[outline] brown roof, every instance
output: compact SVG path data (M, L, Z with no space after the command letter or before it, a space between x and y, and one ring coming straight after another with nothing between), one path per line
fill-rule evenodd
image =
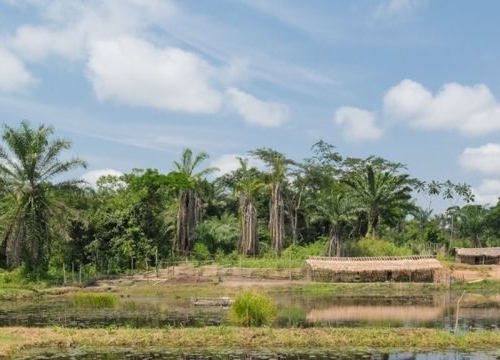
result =
M327 257L312 257L306 260L306 264L310 266L312 270L327 270L343 272L383 271L405 271L441 269L442 265L433 257L416 256L412 257L366 257L360 258L338 257L329 258Z
M478 256L495 257L499 257L500 255L500 247L491 247L487 248L456 248L455 250L455 254L459 256Z

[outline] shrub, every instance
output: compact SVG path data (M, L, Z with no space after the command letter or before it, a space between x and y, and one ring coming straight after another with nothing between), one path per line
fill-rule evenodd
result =
M411 249L408 248L398 247L393 243L385 240L376 238L367 237L363 238L356 243L351 246L351 252L352 256L404 256L411 255Z
M72 296L70 300L70 304L76 307L85 308L101 309L102 308L112 308L116 307L119 301L119 297L113 294L89 293L81 292L77 292Z
M197 243L194 245L193 252L193 256L196 262L200 263L199 264L203 262L211 259L211 255L206 245L202 243Z
M250 327L251 326L259 326L270 325L276 317L277 312L277 308L273 301L267 295L252 291L244 291L237 296L230 310L230 319L233 324Z

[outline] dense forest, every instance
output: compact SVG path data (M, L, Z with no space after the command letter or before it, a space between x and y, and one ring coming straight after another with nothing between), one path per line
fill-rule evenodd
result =
M0 154L1 213L0 232L0 268L21 270L25 275L41 277L64 268L91 271L96 274L124 273L134 269L146 269L188 259L201 263L210 261L226 263L248 258L284 258L301 261L306 255L355 256L424 254L447 255L453 247L500 245L500 204L490 208L474 204L470 187L463 183L424 181L411 177L405 166L376 156L360 159L339 154L333 145L320 141L311 146L310 156L298 162L273 149L258 148L239 159L239 169L216 178L216 169L206 166L208 154L185 149L172 165L172 171L164 174L155 169L136 169L120 177L102 176L95 187L77 179L55 182L75 169L87 166L84 160L66 157L71 142L54 137L54 129L44 125L34 128L23 121L18 128L5 126ZM443 214L433 213L433 203L438 199L450 205ZM265 166L259 169L249 165L248 157L260 159Z

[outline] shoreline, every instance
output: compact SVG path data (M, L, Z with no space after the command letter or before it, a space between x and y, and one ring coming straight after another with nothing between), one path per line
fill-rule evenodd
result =
M267 328L249 328L220 326L214 327L171 329L129 329L125 328L107 329L74 329L58 327L42 328L10 327L0 328L0 358L7 358L34 350L55 349L64 353L73 349L82 349L89 352L111 350L117 348L143 349L152 348L186 352L187 350L212 352L245 351L255 351L273 348L290 350L290 352L311 349L318 351L344 351L367 350L385 351L410 350L426 351L447 350L496 350L500 348L500 331L483 331L454 334L443 330L420 328L296 328L287 329Z

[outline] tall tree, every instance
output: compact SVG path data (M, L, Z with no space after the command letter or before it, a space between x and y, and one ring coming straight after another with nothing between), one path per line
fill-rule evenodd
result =
M4 146L0 146L0 176L2 195L2 203L9 204L2 216L5 227L2 236L6 258L9 265L16 266L23 262L27 273L38 276L42 274L47 270L51 246L51 226L55 217L67 217L70 209L56 196L63 190L77 190L78 180L71 180L54 184L49 181L75 168L86 167L86 163L78 158L72 158L68 160L61 160L60 156L63 151L69 149L71 145L69 141L61 139L50 140L54 131L52 127L41 125L35 129L31 128L28 122L23 121L17 129L5 125L3 136Z
M352 224L356 217L356 203L353 199L349 197L349 193L344 189L340 189L340 183L338 186L327 189L318 196L311 205L313 209L312 214L312 221L323 221L328 227L328 244L326 252L328 256L341 256L342 239L346 229Z
M486 223L487 222L488 210L481 205L467 205L458 210L458 228L461 235L470 239L472 246L476 247L480 247L482 242L482 235L486 232L487 228Z
M390 213L396 209L408 210L412 208L412 204L410 203L413 180L406 174L398 174L397 170L401 167L378 158L373 159L369 159L357 164L353 171L349 171L343 181L350 187L353 197L364 209L366 213L368 226L366 236L371 237L378 237L379 223L380 218L383 213Z
M250 152L254 155L263 160L270 169L270 170L267 174L268 185L269 185L271 195L269 205L269 230L271 242L271 246L278 256L281 256L281 252L283 248L284 232L284 213L283 192L283 188L286 178L287 169L288 165L293 164L291 160L286 158L283 154L271 149L261 148Z
M201 182L204 176L216 171L216 168L210 167L197 172L194 171L201 163L209 157L207 153L203 152L193 155L192 149L186 148L183 152L181 162L174 161L174 171L181 176L185 177L187 186L181 189L178 194L178 204L177 221L175 241L175 248L178 253L182 255L186 255L192 250L193 244L193 232L197 224L201 218L201 200L199 194L199 190Z
M240 165L240 169L238 169L239 180L235 183L235 192L238 198L240 227L240 238L239 247L241 252L245 255L255 256L258 251L258 233L257 212L257 208L255 204L255 198L258 192L263 186L262 180L258 178L256 169L254 168L248 169L248 159L239 158Z

